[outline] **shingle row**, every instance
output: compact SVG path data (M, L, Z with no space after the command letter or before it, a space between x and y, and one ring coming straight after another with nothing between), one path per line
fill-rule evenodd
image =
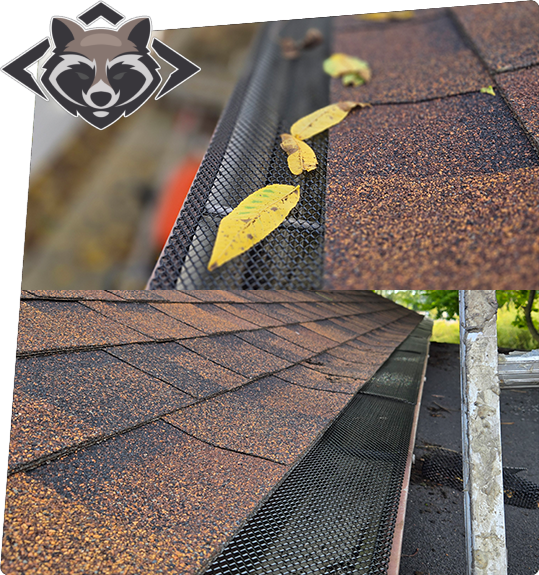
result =
M434 280L439 288L449 288L460 282L476 290L489 285L531 285L537 275L539 251L539 218L536 206L536 191L539 186L539 133L537 93L539 86L539 5L531 1L460 7L417 12L410 20L381 23L365 22L354 16L339 17L331 51L348 53L368 60L374 73L369 84L353 88L343 86L339 78L331 81L331 101L352 100L372 103L374 107L353 111L343 122L330 130L327 172L328 178L324 274L326 288L339 289L361 288L375 284L418 290ZM493 84L495 95L479 92Z
M262 294L218 292L163 293L161 301L146 292L116 293L103 292L84 299L66 294L33 292L22 300L13 410L3 566L4 573L89 573L168 572L197 573L338 415L354 395L420 321L421 317L370 292L266 292ZM184 295L194 302L180 301Z

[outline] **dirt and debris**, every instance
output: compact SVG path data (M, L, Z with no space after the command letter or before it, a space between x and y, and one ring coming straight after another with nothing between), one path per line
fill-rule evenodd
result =
M301 54L302 50L306 50L311 49L320 45L324 42L324 37L321 31L316 28L309 28L302 40L295 40L290 37L284 37L280 39L281 52L283 57L290 60L297 59Z

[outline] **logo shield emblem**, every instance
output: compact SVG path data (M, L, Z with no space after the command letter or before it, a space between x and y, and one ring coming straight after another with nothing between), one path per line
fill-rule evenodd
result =
M50 38L46 38L4 67L2 70L39 96L47 100L44 90L70 114L80 117L102 131L120 118L134 113L155 93L162 81L159 64L152 56L149 49L152 30L150 17L142 17L124 21L125 17L100 1L77 18L81 23L67 18L53 17L51 24L51 37L54 50L43 66L44 72L39 80L31 75L26 69L46 54L51 46ZM157 95L158 99L198 72L201 69L155 37L150 44L156 54L175 68ZM100 17L115 25L123 21L116 29L86 27Z

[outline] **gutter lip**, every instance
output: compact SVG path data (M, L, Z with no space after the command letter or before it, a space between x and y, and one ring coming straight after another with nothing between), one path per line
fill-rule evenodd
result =
M337 417L299 457L282 478L238 527L203 566L197 575L225 575L225 573L246 573L257 572L277 575L291 572L288 567L283 571L273 562L269 568L259 566L261 571L253 569L252 560L249 556L249 549L253 549L252 541L247 539L251 534L245 533L260 513L264 513L265 505L272 505L272 500L302 465L339 418L345 414L351 403L359 396L375 398L393 402L409 408L408 423L409 442L401 447L401 470L400 490L396 485L393 508L397 502L396 510L391 513L393 517L393 530L387 530L384 573L398 574L407 493L411 472L413 452L426 371L429 357L430 341L432 334L432 323L424 316L393 351L383 364L379 367L376 373L380 371L383 365L398 351L402 344L410 340L421 340L426 346L422 352L407 350L403 351L425 354L421 372L421 379L416 375L417 395L414 404L407 400L386 395L370 394L363 391L363 384ZM422 337L413 334L422 325L431 333ZM240 564L234 562L239 556L248 559ZM227 564L225 557L228 553L234 568ZM243 541L240 546L234 546L245 535L248 542ZM402 517L401 525L397 524ZM248 563L251 567L246 570ZM407 457L403 463L403 456Z
M398 575L399 572L405 521L406 508L409 491L409 487L415 442L424 386L426 378L426 373L429 356L430 342L430 338L427 344L427 348L420 386L418 393L409 445L404 478L402 484L400 500L396 519L394 537L387 571L387 575Z

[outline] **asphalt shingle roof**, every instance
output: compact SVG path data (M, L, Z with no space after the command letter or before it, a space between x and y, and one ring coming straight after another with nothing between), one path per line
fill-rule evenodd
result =
M460 281L473 288L531 285L537 276L539 256L537 193L539 186L539 126L537 120L537 100L539 53L539 5L531 1L460 7L416 12L412 20L375 23L363 21L352 15L337 18L331 52L344 52L368 60L374 73L371 82L361 87L344 87L340 79L331 80L330 101L355 100L373 104L372 108L357 109L329 132L327 204L324 272L327 289L353 289L376 285L410 289L434 284L439 288L450 288ZM495 96L479 92L481 87L494 86Z
M457 282L475 289L532 285L539 272L539 220L536 191L539 187L539 7L535 0L415 11L382 21L355 15L272 23L264 29L243 79L239 82L203 164L208 176L197 178L149 284L153 287L239 287L301 286L340 290L389 286L393 288L454 287ZM289 219L256 247L209 274L206 268L223 207L232 208L267 181L302 184L302 198ZM319 168L294 179L286 166L286 156L279 147L279 134L307 115L328 104L352 100L370 105L353 109L344 120L308 141L318 157ZM341 78L329 78L321 66L328 55L342 52L368 61L373 77L362 86L343 86ZM295 59L288 59L274 40L278 38L300 42L310 26L317 26L324 40L315 49L301 50ZM218 197L211 191L215 187L227 192ZM261 134L266 128L268 141L262 146ZM301 219L304 232L296 226L296 216Z
M297 462L353 397L420 321L420 316L370 292L193 292L171 292L35 292L22 295L2 561L3 573L61 574L198 573Z

